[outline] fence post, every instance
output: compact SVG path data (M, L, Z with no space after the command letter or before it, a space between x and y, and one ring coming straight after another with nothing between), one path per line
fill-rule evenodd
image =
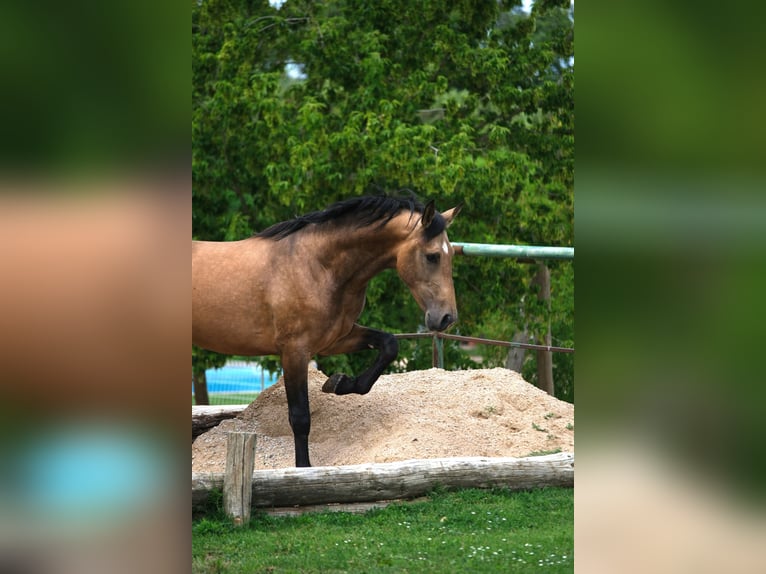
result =
M252 484L254 465L256 437L255 433L247 432L227 432L227 447L223 494L224 509L227 515L232 518L234 525L240 526L248 523L251 515L252 489Z
M523 367L526 350L522 347L511 347L509 350L505 360L505 368L521 373ZM515 332L511 342L526 344L530 340L525 326L523 330Z
M444 362L443 339L439 337L437 333L434 333L432 340L432 367L444 369Z

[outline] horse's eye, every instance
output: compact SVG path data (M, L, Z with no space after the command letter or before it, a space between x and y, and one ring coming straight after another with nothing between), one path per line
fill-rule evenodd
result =
M426 255L426 258L429 263L438 263L440 260L440 253L436 252L438 253L430 253Z

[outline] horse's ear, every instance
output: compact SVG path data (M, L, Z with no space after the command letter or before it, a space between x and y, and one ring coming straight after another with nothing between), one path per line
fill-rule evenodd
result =
M446 227L449 227L452 223L457 214L461 211L463 205L462 203L447 211L442 213L442 215L445 219Z
M433 199L425 205L422 217L421 218L421 223L424 228L428 228L432 222L434 218L436 210L435 209Z

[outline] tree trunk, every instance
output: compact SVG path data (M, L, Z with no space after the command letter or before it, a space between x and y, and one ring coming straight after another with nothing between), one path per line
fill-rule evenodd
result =
M209 399L206 381L206 374L204 370L200 372L195 372L193 369L192 375L194 395L196 405L209 405Z
M538 333L536 338L542 345L551 346L550 315L550 271L546 265L541 262L533 282L541 287L538 292L538 299L546 303L547 316L546 325L544 332ZM537 363L538 387L547 392L549 395L554 396L554 386L552 368L552 355L550 351L536 351Z
M521 373L525 357L526 350L523 348L515 347L511 347L507 355L505 363L505 368ZM516 332L512 339L513 342L522 343L528 343L529 339L528 334L526 330Z

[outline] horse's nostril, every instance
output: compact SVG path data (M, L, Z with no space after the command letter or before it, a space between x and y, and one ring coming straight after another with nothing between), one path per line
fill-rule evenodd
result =
M454 317L450 314L446 314L443 318L440 326L440 330L444 330L454 322Z

